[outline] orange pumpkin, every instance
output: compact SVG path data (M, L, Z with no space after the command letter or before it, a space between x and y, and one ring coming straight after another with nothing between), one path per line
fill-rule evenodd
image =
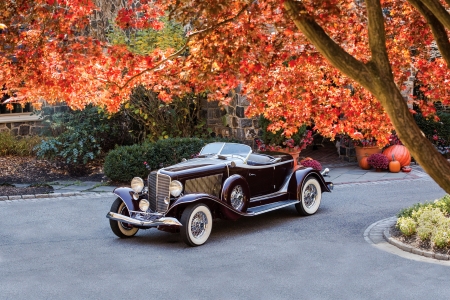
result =
M365 170L369 170L371 167L369 163L368 162L368 156L365 156L361 158L359 162L359 166L363 169Z
M393 154L392 157L392 161L389 162L389 171L395 173L396 173L400 172L401 168L401 165L399 161L395 160L395 156Z
M394 154L396 160L400 163L401 167L405 166L409 166L411 162L411 156L409 151L405 146L401 145L393 145L384 150L383 153L389 160L390 161L392 161L392 158Z

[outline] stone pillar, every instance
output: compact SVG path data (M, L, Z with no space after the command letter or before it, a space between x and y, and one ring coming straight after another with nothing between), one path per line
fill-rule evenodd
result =
M239 88L237 88L237 93L233 91L233 97L228 106L220 106L217 101L209 102L205 100L202 104L203 115L207 118L207 126L212 129L216 136L221 137L228 137L240 140L242 142L252 147L255 147L254 142L254 138L260 136L260 128L258 118L250 118L246 117L245 112L250 103L248 101L246 96L239 93Z

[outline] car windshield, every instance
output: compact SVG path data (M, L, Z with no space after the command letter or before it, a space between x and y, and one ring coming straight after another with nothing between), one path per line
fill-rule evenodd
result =
M234 155L242 157L245 160L252 151L251 147L247 145L234 143L229 143L217 142L208 144L201 150L200 155L208 155L208 154L228 156L232 156Z

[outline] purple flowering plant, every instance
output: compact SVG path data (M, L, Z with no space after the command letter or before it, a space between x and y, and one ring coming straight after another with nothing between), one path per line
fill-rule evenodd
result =
M301 162L301 166L302 165L305 167L310 167L316 170L321 171L322 169L321 163L316 160L310 159L312 160L305 160Z
M376 169L388 169L389 165L389 161L387 157L381 153L376 153L370 155L367 160L370 166L371 166Z

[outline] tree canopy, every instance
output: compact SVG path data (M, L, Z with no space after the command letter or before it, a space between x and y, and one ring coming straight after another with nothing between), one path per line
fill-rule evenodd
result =
M87 37L85 29L95 5L91 0L6 0L0 4L0 22L7 26L0 35L0 82L13 101L65 101L72 107L81 108L88 103L105 105L112 112L128 99L132 88L141 83L157 92L162 100L169 101L172 97L195 91L208 91L208 97L226 104L230 99L230 90L241 84L251 104L246 113L251 116L262 114L272 122L272 129L281 129L290 137L301 124L312 124L325 137L347 132L352 138L373 137L385 145L393 127L417 160L442 188L450 193L450 165L421 134L401 93L405 81L411 76L419 83L426 98L409 100L418 106L424 115L435 113L434 101L450 104L450 48L448 35L450 27L449 0L322 0L273 0L263 1L227 0L155 1L141 0L139 6L131 2L117 14L116 24L123 29L163 29L165 16L189 28L183 46L175 48L158 48L132 53L127 45L113 45ZM439 49L440 57L431 49L435 43Z

